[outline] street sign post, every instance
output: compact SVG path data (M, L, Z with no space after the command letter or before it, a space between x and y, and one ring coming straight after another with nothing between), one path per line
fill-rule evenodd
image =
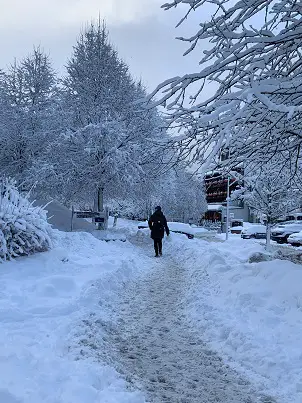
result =
M88 211L84 212L74 212L74 213L77 219L78 218L93 218L98 217L99 213L97 212L93 212Z
M103 225L103 229L106 229L108 225L109 212L108 208L104 209L106 210L101 212L89 211L75 211L73 206L72 208L71 225L71 233L73 230L73 221L74 217L77 218L90 218L94 220L94 223L101 224Z
M96 222L94 223L104 223L105 221L105 217L95 217L94 221Z

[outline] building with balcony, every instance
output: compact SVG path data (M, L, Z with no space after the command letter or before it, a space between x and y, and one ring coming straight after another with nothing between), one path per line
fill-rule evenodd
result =
M228 177L218 170L217 170L206 173L205 180L206 198L208 205L208 209L204 215L203 219L208 222L223 224L226 220L226 203L228 191ZM251 215L250 210L242 201L229 201L230 220L234 221L238 220L249 221L253 219ZM229 177L229 194L239 187L242 186L235 175L237 173L242 175L243 171L242 168L237 168Z

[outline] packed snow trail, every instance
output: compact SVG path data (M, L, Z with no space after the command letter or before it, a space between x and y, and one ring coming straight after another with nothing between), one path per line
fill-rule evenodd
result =
M148 402L161 403L209 403L213 402L236 403L275 402L267 397L256 396L249 383L223 363L219 356L207 348L206 344L202 342L201 335L187 328L182 298L185 281L183 269L173 262L172 257L165 256L154 260L154 268L150 273L126 287L117 306L114 307L113 316L117 315L116 327L109 329L106 339L107 352L110 356L110 362L115 365L117 370L125 375L126 379L136 387L140 387L146 394Z

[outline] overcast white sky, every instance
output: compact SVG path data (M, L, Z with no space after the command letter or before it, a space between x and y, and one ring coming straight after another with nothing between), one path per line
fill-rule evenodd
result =
M50 56L54 66L61 76L64 72L64 66L72 53L72 47L76 42L77 37L88 21L97 20L99 16L106 19L112 41L122 57L130 67L132 74L137 78L141 77L151 91L157 84L170 77L198 70L198 62L201 55L196 54L185 57L181 56L187 47L175 39L176 36L188 33L191 26L191 33L196 30L201 16L196 13L190 21L190 25L176 30L175 26L184 9L165 11L159 6L166 0L9 0L0 0L0 35L1 39L0 46L1 63L0 68L5 69L15 58L19 59L31 52L34 46L40 45Z

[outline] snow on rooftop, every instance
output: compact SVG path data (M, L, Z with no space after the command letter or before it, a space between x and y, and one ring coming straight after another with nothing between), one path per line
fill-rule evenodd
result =
M208 211L218 211L222 210L223 207L222 204L208 204Z

